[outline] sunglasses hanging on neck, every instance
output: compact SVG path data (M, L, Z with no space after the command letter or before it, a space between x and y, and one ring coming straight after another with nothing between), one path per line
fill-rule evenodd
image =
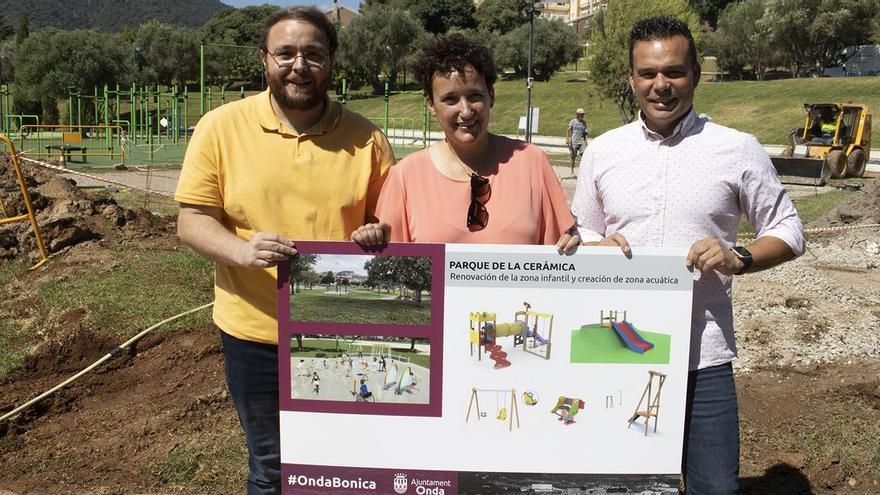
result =
M488 212L485 205L491 197L491 189L489 179L472 172L470 176L471 196L471 201L468 209L467 218L467 226L470 231L474 232L483 230L486 226L488 222Z

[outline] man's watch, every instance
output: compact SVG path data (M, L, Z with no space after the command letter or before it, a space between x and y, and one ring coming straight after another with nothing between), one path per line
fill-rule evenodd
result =
M740 246L736 246L731 248L731 252L742 262L743 266L735 275L741 275L747 272L753 263L753 259L752 254L745 248Z

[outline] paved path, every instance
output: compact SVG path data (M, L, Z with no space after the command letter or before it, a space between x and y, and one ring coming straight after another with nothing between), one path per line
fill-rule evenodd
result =
M142 169L133 169L125 171L111 171L91 174L139 189L147 189L167 195L173 194L179 175L179 170L173 169L162 169L149 172ZM534 142L550 153L567 152L563 138L551 136L535 136ZM570 199L574 195L576 177L571 174L568 166L558 165L553 167ZM101 187L115 185L92 178L81 176L71 173L64 176L75 180L80 187ZM880 173L880 149L872 150L873 157L867 167L867 172ZM782 150L783 146L771 145L764 145L765 150L771 155L778 155ZM430 139L442 139L442 133L434 131ZM394 137L396 130L390 128L389 133L394 141L399 139ZM808 187L811 193L815 193L815 188ZM790 191L798 190L799 186L794 186Z

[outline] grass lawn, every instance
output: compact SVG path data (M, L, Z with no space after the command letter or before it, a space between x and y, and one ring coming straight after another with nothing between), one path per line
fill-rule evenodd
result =
M744 81L713 83L701 83L696 92L695 104L697 111L709 114L714 122L754 134L763 144L784 144L791 129L803 125L803 102L839 102L850 101L867 104L873 110L880 111L880 77L861 77L856 78L811 78L768 81ZM621 124L616 103L599 96L595 86L588 82L583 73L559 72L549 82L534 82L532 94L533 106L540 108L539 135L563 136L576 107L584 107L593 138ZM498 133L515 134L519 116L525 114L526 89L524 79L500 80L496 83L496 101L493 109L491 130ZM405 94L391 96L389 117L411 119L420 129L423 121L424 98L418 95ZM347 107L370 118L381 118L384 114L384 101L380 98L350 100ZM874 119L873 134L880 132L880 119ZM431 121L431 130L439 130L435 122Z
M571 344L570 363L623 363L646 364L669 364L671 335L637 330L644 340L654 344L653 348L643 353L638 353L630 350L617 335L614 330L597 324L585 325L571 333Z
M325 292L323 287L317 286L312 290L303 290L291 296L291 316L294 320L316 322L395 324L430 325L430 297L423 297L423 306L417 306L414 302L387 298L389 294L377 294L371 291L352 289L345 295L338 295L333 292Z

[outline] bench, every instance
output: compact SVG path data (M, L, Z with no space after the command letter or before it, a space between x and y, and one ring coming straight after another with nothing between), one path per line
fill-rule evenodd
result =
M62 144L56 144L46 145L45 147L48 153L54 150L62 151L61 152L65 162L70 161L71 157L71 153L77 151L81 152L83 164L87 162L87 147L82 146L82 136L80 132L62 132Z

